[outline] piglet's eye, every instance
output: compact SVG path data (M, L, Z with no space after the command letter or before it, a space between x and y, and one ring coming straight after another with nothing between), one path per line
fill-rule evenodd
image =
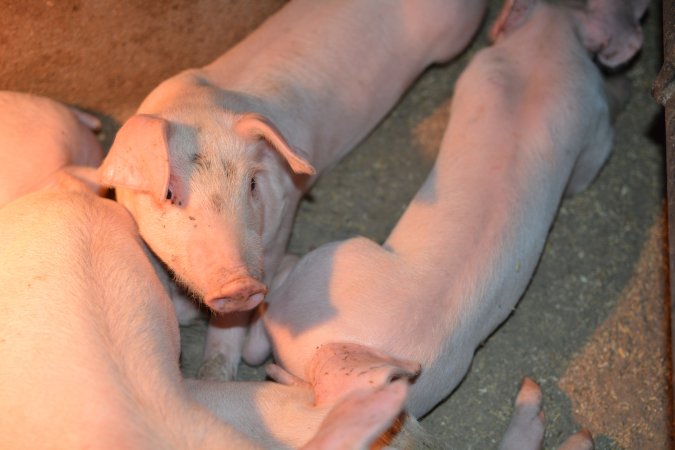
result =
M172 200L173 198L173 194L171 190L172 189L168 189L167 191L166 198L168 200Z
M251 192L254 192L256 189L256 181L255 177L252 177L251 180L250 184L250 188Z

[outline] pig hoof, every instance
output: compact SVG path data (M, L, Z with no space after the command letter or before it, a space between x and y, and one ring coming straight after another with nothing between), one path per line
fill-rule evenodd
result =
M543 441L544 431L544 415L541 408L542 396L541 390L538 384L529 378L524 378L516 398L514 411L508 428L499 446L499 450L515 450L540 449Z
M198 378L213 381L231 381L235 379L237 371L237 364L232 361L223 354L220 353L203 362L198 372Z

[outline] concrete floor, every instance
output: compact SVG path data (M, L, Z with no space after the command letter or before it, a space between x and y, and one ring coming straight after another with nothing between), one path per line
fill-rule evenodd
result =
M645 42L643 51L627 72L635 87L631 101L618 119L615 151L598 179L587 191L563 202L536 274L512 316L490 337L477 353L470 372L458 389L423 420L423 426L455 449L493 449L507 425L515 395L522 376L533 376L543 387L547 424L545 448L555 448L565 437L583 426L593 431L598 449L662 449L670 447L671 408L669 322L665 223L663 118L661 109L650 97L651 84L661 65L660 1L654 0L644 22ZM33 92L90 109L105 119L104 140L108 145L117 127L156 83L183 68L204 64L231 45L282 4L282 0L259 1L253 14L248 1L166 1L163 8L141 7L139 2L85 2L65 0L59 1L9 2L0 18L0 88ZM326 242L360 234L382 242L427 174L445 126L454 81L473 53L486 44L486 25L474 45L456 63L428 70L387 118L360 146L317 184L300 208L289 250L301 254ZM203 327L182 330L190 346L185 356L185 373L194 372ZM261 369L241 367L241 379L261 379ZM502 2L493 0L488 23L494 18Z

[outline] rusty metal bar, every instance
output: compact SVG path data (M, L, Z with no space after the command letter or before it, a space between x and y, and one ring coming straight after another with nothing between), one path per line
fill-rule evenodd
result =
M671 396L670 400L671 406L671 425L675 416L675 381L672 376L672 367L675 363L675 215L675 65L675 0L663 0L662 4L663 26L663 65L654 83L652 95L665 109L666 168L667 186L668 235L669 261L671 333ZM671 448L675 448L675 429L671 429Z

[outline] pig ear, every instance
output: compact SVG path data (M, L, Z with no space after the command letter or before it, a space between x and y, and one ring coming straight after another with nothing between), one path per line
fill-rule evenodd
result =
M407 394L408 384L406 380L398 380L375 390L362 390L353 392L332 408L323 421L314 437L300 449L304 450L337 449L370 449L376 440L391 427L403 408Z
M586 8L580 11L575 11L580 25L580 32L583 38L583 42L588 51L597 54L599 62L610 68L616 67L630 60L642 47L643 35L640 20L650 3L646 0L635 0L620 2L605 0L588 0Z
M117 134L109 152L99 169L101 184L106 186L123 187L139 191L148 192L159 201L166 199L170 173L168 139L168 122L161 118L149 115L134 115L122 126Z
M394 358L374 349L357 344L347 343L332 343L323 345L317 352L308 366L308 378L314 389L316 406L334 404L350 392L362 389L372 389L386 385L398 378L413 378L419 374L421 364Z
M489 34L491 41L495 42L504 34L508 34L522 25L528 18L533 8L535 0L506 0L498 17L492 27Z
M234 126L234 131L240 136L246 139L264 139L287 160L294 172L312 175L316 172L314 168L307 160L306 156L302 150L291 147L276 127L260 114L248 113L239 118Z

